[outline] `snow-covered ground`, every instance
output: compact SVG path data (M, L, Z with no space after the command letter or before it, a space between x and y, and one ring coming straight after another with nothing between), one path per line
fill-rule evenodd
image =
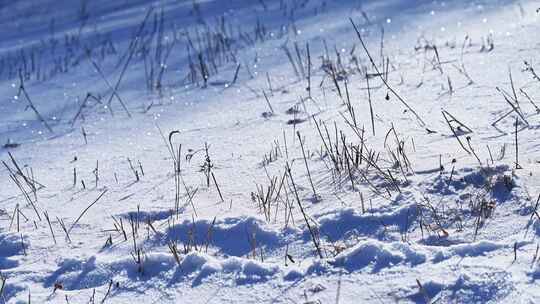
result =
M474 302L535 303L540 302L540 211L537 207L540 190L540 77L540 1L529 1L271 0L115 1L27 0L0 2L0 228L0 303L309 303Z

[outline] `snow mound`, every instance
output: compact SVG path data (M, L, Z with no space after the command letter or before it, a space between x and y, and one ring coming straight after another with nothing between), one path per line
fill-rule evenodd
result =
M19 263L9 258L21 254L23 253L23 245L22 241L21 236L14 233L0 233L0 270L2 270L17 267ZM28 246L28 242L25 238L24 242L24 246Z
M279 268L274 265L247 259L235 257L220 259L201 252L191 252L182 257L180 263L176 262L172 255L163 253L153 253L145 254L142 260L142 266L136 264L131 257L109 261L104 258L100 260L94 256L86 260L67 259L59 262L58 269L45 279L44 286L51 288L56 284L61 284L64 290L78 290L98 287L107 285L112 278L115 282L123 282L123 285L132 285L138 282L150 282L166 284L173 284L185 281L190 282L194 286L201 284L203 280L214 275L226 275L232 277L237 284L250 284L267 281L279 272Z
M464 257L474 257L478 256L485 255L490 252L498 250L502 248L506 248L508 246L494 242L488 241L479 241L479 242L468 244L459 244L446 247L442 250L437 252L434 256L433 261L436 263L450 258L456 256L463 258Z
M218 259L204 253L198 252L193 252L186 255L181 262L178 269L177 277L190 275L193 279L192 285L196 286L202 283L203 280L215 274L227 275L233 277L235 282L240 285L246 284L250 284L267 281L279 272L279 267L272 264L236 257L231 257L224 259Z
M402 201L400 205L388 210L377 210L369 213L361 214L358 209L350 208L346 208L329 212L318 216L319 229L322 235L327 236L332 240L340 240L351 234L362 235L368 235L372 237L375 235L381 240L386 234L385 228L380 224L382 222L389 226L395 226L400 232L406 229L407 218L416 214L416 205L413 203L409 203L409 198L402 196L396 199Z
M344 268L350 272L362 269L367 268L373 273L379 272L385 268L393 267L399 264L409 264L412 266L426 262L426 254L418 252L407 244L394 242L390 243L386 243L374 240L370 240L361 242L339 254L330 263L335 266Z
M165 236L169 240L178 240L187 242L192 237L196 243L202 245L207 243L212 247L216 247L220 253L229 256L243 256L252 251L250 239L254 239L257 243L257 247L265 247L269 249L284 246L285 239L280 231L273 230L262 221L253 217L236 217L217 220L212 224L212 220L198 220L194 222L187 220L168 229Z
M432 181L429 180L423 183L427 187L427 192L431 194L454 195L458 195L463 198L468 193L474 192L480 190L484 191L488 195L490 199L495 200L500 203L504 202L510 199L514 196L513 189L517 183L517 176L512 176L512 169L507 165L502 164L491 167L481 167L475 168L467 167L456 171L449 176L441 174L434 176Z

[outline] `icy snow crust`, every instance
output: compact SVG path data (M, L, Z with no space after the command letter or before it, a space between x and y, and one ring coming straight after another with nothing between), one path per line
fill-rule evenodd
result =
M257 1L235 0L213 1L92 1L43 0L0 2L0 159L0 303L234 303L471 303L540 303L538 237L540 233L538 127L540 123L540 78L535 77L540 47L540 18L537 1ZM374 62L369 59L349 18L354 22Z

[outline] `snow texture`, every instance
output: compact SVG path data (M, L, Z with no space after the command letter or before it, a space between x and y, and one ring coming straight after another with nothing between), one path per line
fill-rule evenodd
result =
M521 303L540 303L540 212L537 198L540 192L540 64L540 3L532 0L419 1L381 0L346 1L330 0L190 0L29 0L0 2L0 303Z

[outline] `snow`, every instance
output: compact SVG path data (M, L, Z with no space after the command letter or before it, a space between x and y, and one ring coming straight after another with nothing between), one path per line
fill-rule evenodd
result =
M426 258L425 255L416 252L406 244L398 243L392 243L388 244L378 241L370 240L359 243L336 256L334 261L330 263L336 266L340 266L351 272L361 269L369 266L371 272L375 273L383 269L389 268L400 263L415 265L425 262Z
M540 301L539 215L537 198L540 191L538 143L540 83L538 61L540 18L537 0L424 1L374 0L356 1L249 1L245 0L145 1L27 0L0 4L0 184L0 303L386 303L390 302L435 303L535 303ZM349 19L353 20L374 62L370 61ZM308 73L307 44L312 64Z

